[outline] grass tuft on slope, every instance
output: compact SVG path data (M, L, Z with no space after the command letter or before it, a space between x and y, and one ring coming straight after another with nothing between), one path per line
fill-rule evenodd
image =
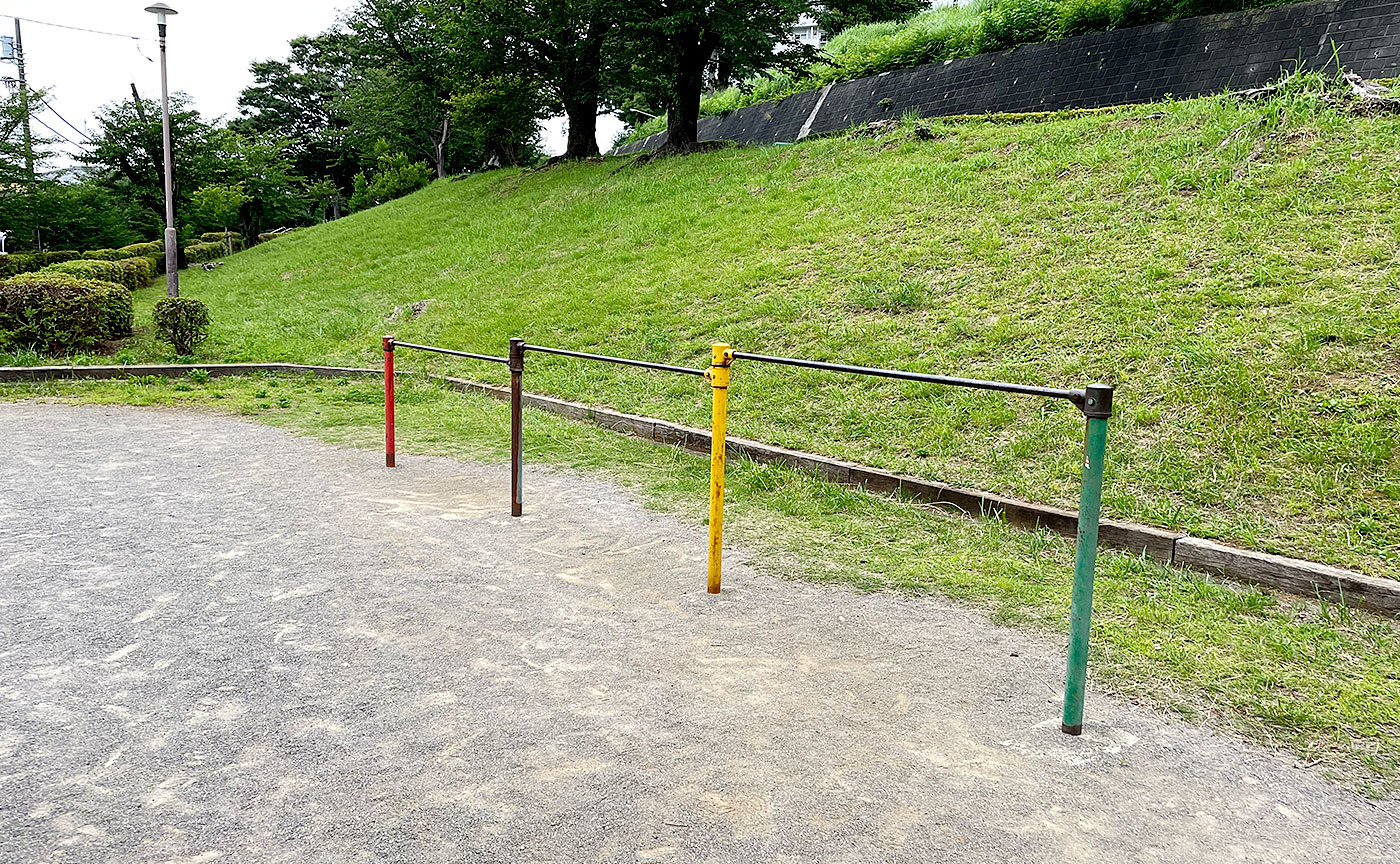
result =
M1158 524L1241 545L1400 577L1400 260L1400 116L1357 117L1333 107L1320 77L1299 76L1268 102L1243 104L1219 97L1015 123L986 120L926 121L931 141L897 130L879 137L830 137L785 147L733 149L631 165L621 161L471 176L241 253L216 272L187 274L184 291L211 304L216 330L205 359L376 363L379 335L503 354L507 337L699 367L716 340L744 350L1058 386L1107 381L1119 387L1104 500L1106 516ZM730 393L731 433L1072 508L1075 504L1083 422L1070 405L740 363ZM708 395L700 382L531 354L525 379L532 390L699 425L708 423ZM400 361L500 382L504 370L404 354ZM162 355L144 336L122 356L133 361ZM422 316L393 318L394 309L430 299ZM138 316L160 293L151 288L138 298Z

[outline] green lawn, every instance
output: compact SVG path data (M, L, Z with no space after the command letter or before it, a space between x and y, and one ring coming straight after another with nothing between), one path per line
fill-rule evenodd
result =
M1103 689L1265 745L1282 747L1365 793L1386 797L1400 790L1400 643L1395 622L1336 606L1298 600L1173 569L1123 554L1101 554L1093 623L1089 718ZM1057 648L1066 641L1073 545L1056 535L1014 530L999 522L971 520L825 483L793 470L738 461L730 464L726 494L726 539L754 551L756 566L783 576L854 585L861 589L943 594L984 611L996 621L1039 630ZM382 385L377 381L264 376L244 379L60 382L0 387L0 399L48 398L221 410L349 446L382 449ZM603 473L639 491L650 503L688 520L703 537L708 485L708 458L528 410L525 424L527 461ZM508 413L500 403L412 380L399 386L398 439L402 465L421 453L484 459L500 464L500 506L508 508Z
M716 340L747 350L1058 386L1117 384L1119 412L1111 426L1105 514L1400 578L1400 355L1400 116L1352 117L1321 102L1317 78L1303 78L1272 102L1240 105L1226 96L1030 122L928 121L933 136L832 137L789 146L729 150L633 165L624 160L532 172L504 171L437 183L419 194L240 253L216 272L185 274L185 292L210 302L217 327L204 359L376 363L380 335L503 354L507 337L699 366ZM731 392L731 433L1072 508L1075 504L1083 422L1069 405L740 363ZM529 389L699 425L708 421L704 383L532 354L526 378ZM503 369L405 355L401 360L501 382ZM433 303L415 320L389 321L395 308L425 298ZM162 354L144 336L120 356L137 361ZM158 286L141 293L137 314L147 315Z

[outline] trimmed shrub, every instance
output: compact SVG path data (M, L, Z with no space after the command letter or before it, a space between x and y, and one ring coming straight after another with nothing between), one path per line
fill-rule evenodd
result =
M212 243L206 242L200 242L185 248L184 253L189 264L198 264L213 261L225 257L227 252L223 242Z
M162 241L153 241L151 242L137 243L122 247L115 251L122 252L129 252L132 256L136 256L154 258L161 258L164 254L164 245Z
M84 279L58 272L39 272L13 277L0 283L0 348L31 348L44 354L60 354L89 349L101 341L129 334L133 325L132 301L130 292L122 286L102 281Z
M224 242L226 236L224 232L205 232L198 237L201 242ZM237 243L244 240L242 233L230 231L228 234L236 244Z
M124 285L129 288L134 287L128 282L129 276L118 261L80 259L72 261L63 262L46 267L43 272L57 272L83 279L104 281Z
M160 338L169 343L179 355L191 355L196 347L207 339L209 334L210 318L206 304L196 299L187 297L164 298L155 304L153 311L153 322Z
M123 272L122 284L126 285L131 291L146 287L157 276L157 269L154 259L146 257L134 257L114 262Z
M42 253L45 264L48 265L74 260L81 258L81 253L77 251L66 250L60 251L47 251Z
M0 256L0 278L36 271L44 267L46 263L42 253L19 253Z
M136 253L127 251L124 249L103 249L99 250L90 250L82 254L82 259L112 261L119 260L135 256Z

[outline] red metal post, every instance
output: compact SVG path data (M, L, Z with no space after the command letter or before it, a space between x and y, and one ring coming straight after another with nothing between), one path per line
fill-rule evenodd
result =
M510 401L511 423L511 516L521 516L523 512L523 496L522 385L525 344L523 339L511 337L509 345L509 367L511 374Z
M386 466L390 468L395 467L395 419L394 396L394 338L385 336L383 340L385 388L385 426Z

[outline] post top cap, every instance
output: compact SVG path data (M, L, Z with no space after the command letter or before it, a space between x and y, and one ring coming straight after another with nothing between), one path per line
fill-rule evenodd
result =
M162 2L156 2L149 6L145 7L145 11L159 15L175 15L179 13L168 5Z

